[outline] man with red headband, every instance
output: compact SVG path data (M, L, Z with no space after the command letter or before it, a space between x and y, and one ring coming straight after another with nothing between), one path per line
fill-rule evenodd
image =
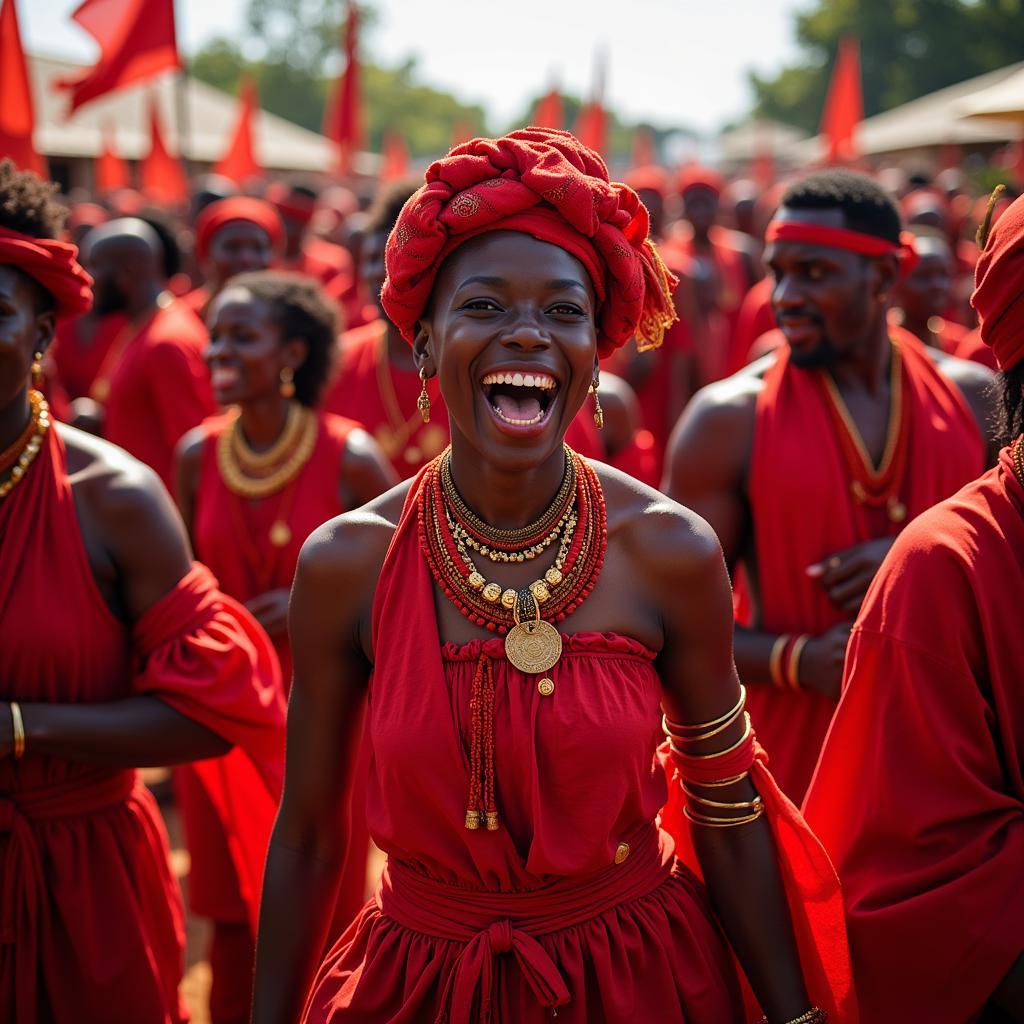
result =
M91 386L90 414L98 405L102 435L157 471L165 485L171 485L174 450L180 437L217 411L203 355L207 339L206 327L190 309L166 290L160 239L148 223L130 217L109 222L91 232L85 259L95 279L96 311L101 314L123 313L126 322L111 344ZM80 400L74 408L82 412L85 403Z
M925 347L907 331L888 325L888 305L904 259L899 213L884 191L865 175L837 170L815 173L789 187L768 230L766 260L775 279L773 306L787 345L739 373L698 393L674 434L665 486L670 495L705 516L716 530L735 574L738 615L735 646L739 674L748 686L751 714L783 790L796 802L803 798L837 701L848 634L866 589L897 532L910 520L980 473L986 463L989 373Z
M254 823L271 821L280 789L285 713L278 668L268 641L246 610L221 594L208 570L192 562L184 528L164 488L151 471L115 446L54 421L34 381L58 320L89 311L92 280L78 263L76 246L54 240L63 232L63 210L53 197L54 187L4 161L0 163L0 296L4 309L0 357L0 878L0 1020L14 1024L68 1024L93 1020L120 1024L178 1024L188 1018L179 996L185 925L159 811L135 768L197 760L204 787L232 838L253 920L264 852L252 842ZM251 781L251 797L242 816L225 802L224 779L237 773ZM214 771L206 759L224 754Z
M241 273L267 269L276 255L282 252L284 240L283 224L274 207L266 201L246 196L236 196L218 200L204 207L195 222L195 258L206 276L205 282L181 300L203 320L210 301L223 287L229 278Z
M869 591L851 637L841 700L807 799L806 812L840 872L848 913L857 987L865 1020L885 1024L916 1019L934 1024L1024 1021L1024 711L1024 635L1020 621L1024 590L1024 199L1018 199L1000 218L979 258L972 304L979 315L981 335L998 362L1005 446L995 468L916 520L896 541Z

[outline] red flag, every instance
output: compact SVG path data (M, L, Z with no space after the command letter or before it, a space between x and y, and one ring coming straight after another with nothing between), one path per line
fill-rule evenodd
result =
M242 186L250 179L262 177L265 172L256 159L254 149L253 123L255 114L259 108L257 91L254 81L245 77L241 82L239 88L240 112L234 136L227 151L214 168L214 172L227 178Z
M382 147L382 165L379 179L384 182L402 179L408 177L409 169L409 153L404 139L400 133L388 131L384 135Z
M604 105L606 69L606 59L604 53L599 53L596 64L594 87L591 99L581 110L576 125L574 133L581 142L603 156L607 153L608 133L608 120Z
M832 163L847 163L855 161L859 154L855 138L856 129L863 117L863 107L859 51L859 43L855 37L846 37L840 41L836 59L821 121L821 133L825 136L828 147L828 161Z
M635 131L633 136L632 159L632 168L643 168L657 165L658 161L653 132L648 126L639 126Z
M96 161L95 168L95 179L96 191L101 194L108 194L131 186L130 176L128 166L114 151L114 133L112 124L104 125L103 134L103 148Z
M182 68L182 63L177 49L173 0L85 0L72 15L72 19L97 40L101 50L100 60L93 68L78 77L57 80L56 88L70 90L70 112L86 103L113 90L147 79L164 70Z
M453 125L451 143L451 149L474 138L476 134L472 123L465 119L457 119Z
M151 99L151 149L141 166L141 179L142 191L153 201L164 204L174 204L187 202L189 195L188 183L180 159L170 154L163 141L155 97Z
M564 117L562 100L558 88L553 88L539 100L535 108L531 123L535 126L556 129L562 129L564 124Z
M24 53L22 47L14 0L0 0L0 95L3 99L0 103L0 157L8 157L21 169L31 170L42 176L47 176L45 162L33 146L34 117L33 100Z
M326 108L323 129L323 133L339 145L339 170L344 175L351 175L353 158L363 145L363 133L360 98L360 69L358 55L358 10L353 0L348 0L344 44L346 59L345 69Z

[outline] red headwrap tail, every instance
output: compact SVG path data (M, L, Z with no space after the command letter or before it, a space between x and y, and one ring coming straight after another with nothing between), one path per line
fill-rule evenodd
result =
M77 261L78 247L70 243L35 237L0 226L0 264L13 265L39 283L54 299L57 315L65 317L75 317L88 311L92 305L92 278Z
M672 294L680 281L666 265L653 241L647 237L641 254L645 283L644 305L636 330L636 342L638 351L642 352L661 347L666 331L678 318Z

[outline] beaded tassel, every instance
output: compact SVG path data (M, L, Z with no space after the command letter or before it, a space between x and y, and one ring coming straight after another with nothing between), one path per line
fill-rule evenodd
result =
M492 664L486 655L481 655L476 668L470 696L470 779L468 803L465 820L465 828L476 831L483 823L490 832L499 829L499 817L496 805L495 790L494 721L495 687Z

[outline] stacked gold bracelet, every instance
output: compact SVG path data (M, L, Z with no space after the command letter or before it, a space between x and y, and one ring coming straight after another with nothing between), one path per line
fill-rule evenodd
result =
M25 733L22 715L19 703L12 700L9 704L12 720L13 742L13 757L15 760L19 759L23 756L25 749Z
M785 633L778 636L773 644L769 658L769 675L773 686L778 689L800 690L799 673L799 664L804 649L811 638L807 633L798 635Z
M813 1007L802 1015L787 1022L784 1024L826 1024L828 1017L826 1012L817 1007ZM767 1016L763 1016L758 1024L768 1024Z

